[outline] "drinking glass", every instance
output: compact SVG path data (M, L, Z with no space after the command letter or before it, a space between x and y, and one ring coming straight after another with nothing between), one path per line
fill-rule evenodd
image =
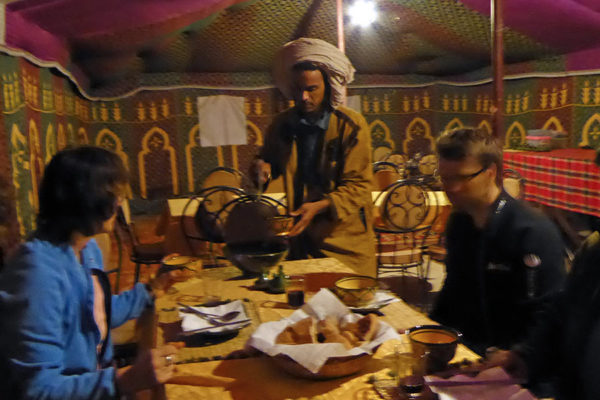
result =
M304 303L305 280L303 276L292 276L286 281L285 289L287 297L287 301L290 306L295 307L301 307Z
M420 355L413 354L411 343L402 343L395 346L395 356L397 364L397 385L399 389L405 393L407 397L417 396L422 392L424 382L423 378L425 362L427 355L428 354Z

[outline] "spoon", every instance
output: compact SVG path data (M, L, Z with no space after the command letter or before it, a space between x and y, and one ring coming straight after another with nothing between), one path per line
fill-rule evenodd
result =
M216 325L217 324L228 322L236 318L240 313L240 311L231 311L223 315L212 314L199 311L190 306L180 303L177 304L183 308L184 308L185 312L193 313L198 315L202 317L211 323Z

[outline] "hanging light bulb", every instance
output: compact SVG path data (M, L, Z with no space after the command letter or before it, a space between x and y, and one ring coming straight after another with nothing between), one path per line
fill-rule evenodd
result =
M358 25L362 27L366 27L373 23L377 18L377 13L374 2L370 1L362 0L356 0L353 5L349 9L349 13L351 20L352 24Z

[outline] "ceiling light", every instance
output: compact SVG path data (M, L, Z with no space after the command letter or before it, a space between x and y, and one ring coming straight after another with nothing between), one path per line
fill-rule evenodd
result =
M370 1L360 0L356 0L353 5L349 9L349 13L351 20L352 24L358 25L362 27L366 27L373 23L377 19L377 14L374 2Z

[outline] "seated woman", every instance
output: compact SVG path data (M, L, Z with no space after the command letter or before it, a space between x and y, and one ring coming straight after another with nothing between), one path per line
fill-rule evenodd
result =
M178 278L176 273L162 274L148 285L137 283L133 289L118 295L111 295L109 282L104 272L101 252L92 235L112 231L117 210L127 183L126 171L119 157L108 150L89 146L64 150L55 155L46 168L40 188L37 230L28 241L21 246L7 263L0 277L0 391L11 399L106 399L152 387L169 379L173 374L172 356L178 349L170 345L140 353L132 366L118 369L111 365L113 354L110 329L139 316L145 308L153 306L153 291L162 292Z

